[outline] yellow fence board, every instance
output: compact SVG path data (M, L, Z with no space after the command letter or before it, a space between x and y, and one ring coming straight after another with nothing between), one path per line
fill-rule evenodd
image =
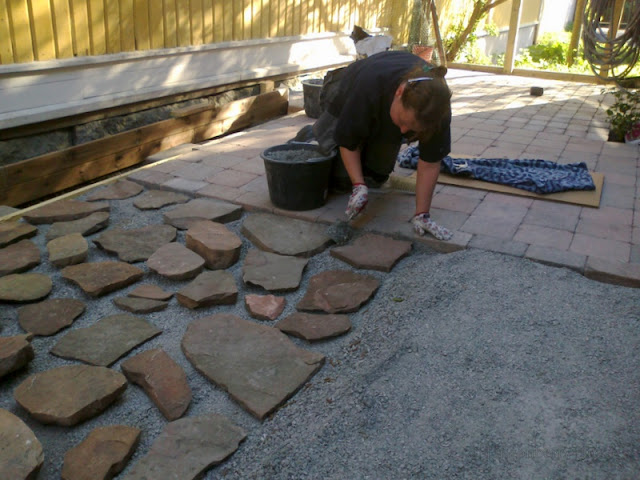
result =
M203 8L202 0L190 0L191 12L191 45L202 45L204 41Z
M55 45L53 27L53 17L50 2L38 2L39 13L37 14L32 10L32 6L29 1L29 11L31 30L34 37L34 56L36 60L48 60L56 58Z
M191 41L191 32L190 15L189 0L176 0L177 37L178 46L188 46Z
M147 50L151 48L150 30L149 32L150 23L149 6L147 0L135 0L134 5L133 17L134 17L133 23L134 27L135 50Z
M105 11L106 41L107 53L116 53L121 51L120 33L119 14L120 6L118 0L113 0L105 2Z
M88 8L87 9L88 2L85 0L71 0L70 5L71 26L72 36L72 48L74 56L86 56L91 54Z
M106 27L104 5L103 0L89 0L88 4L89 8L89 25L90 39L91 55L98 55L105 54L107 50L106 43Z
M73 46L71 26L70 7L69 0L52 0L53 30L55 50L55 58L65 58L73 56Z
M155 4L149 8L149 25L150 47L152 49L159 49L165 47L165 40L164 13L163 2L156 0Z
M134 19L134 0L120 0L119 22L120 26L120 51L132 51L136 49L135 42Z
M6 0L0 0L0 38L5 39L5 41L0 42L0 64L8 64L14 62L14 56L10 30L9 10L5 1Z
M167 48L175 47L178 43L177 38L177 26L176 5L175 0L163 0L164 10L164 34L165 42L164 46Z

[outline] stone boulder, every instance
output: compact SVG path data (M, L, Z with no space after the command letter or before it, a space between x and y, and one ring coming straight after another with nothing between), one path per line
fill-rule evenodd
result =
M43 299L51 292L53 285L52 280L47 276L43 274L33 273L23 273L21 274L12 274L0 278L0 302L21 303L33 302Z
M34 304L24 306L18 309L18 321L21 327L26 331L36 335L49 336L72 324L74 320L82 314L86 310L86 305L79 300L67 298L61 298L59 299L50 299Z
M142 186L129 180L121 179L116 181L116 182L99 189L87 197L87 201L112 200L119 200L133 197L141 193L145 189Z
M24 272L40 264L40 252L36 245L31 241L25 239L0 249L0 276Z
M139 228L128 230L120 228L112 228L94 239L93 242L105 251L116 254L121 261L132 263L146 260L159 248L174 241L177 235L176 229L169 225L150 225Z
M147 261L147 266L152 270L159 274L172 280L184 280L193 278L201 272L205 263L204 259L194 252L188 249L182 245L174 242L164 245L158 249L151 255Z
M304 270L308 262L308 259L282 255L266 252L256 249L250 249L245 258L242 269L243 277L243 281L247 284L259 286L268 291L289 291L296 290L300 284Z
M110 208L108 203L98 202L84 202L76 200L67 199L63 199L37 208L24 214L23 217L26 221L34 225L70 221L86 217L97 212L108 212Z
M207 271L202 273L191 282L176 293L176 297L179 303L191 309L214 305L220 305L235 304L237 300L238 290L234 277L231 273L223 270Z
M228 268L237 262L240 256L242 241L236 234L232 232L223 224L209 221L199 221L193 223L186 233L185 238L185 246L204 258L206 267L213 270Z
M0 223L0 248L3 248L11 244L21 240L30 238L34 236L38 233L37 227L27 223L12 221L8 222Z
M347 315L331 314L315 314L299 312L295 312L277 323L275 327L288 334L301 338L310 342L323 340L341 335L351 330L351 323Z
M110 261L100 262L85 263L66 267L61 271L62 277L76 284L86 293L94 297L98 297L125 287L139 280L144 275L144 271L139 268L124 262Z
M305 296L298 302L296 309L303 311L323 311L329 313L345 313L354 312L373 297L379 286L379 281L374 277L345 270L332 270L319 273L311 277Z
M134 206L139 209L143 210L158 209L168 205L188 202L189 197L183 194L169 191L157 190L148 190L134 201Z
M352 244L344 246L332 248L330 251L331 256L339 259L358 269L371 269L386 272L390 272L397 262L409 254L412 247L412 242L397 240L385 236L368 233L356 239Z
M35 480L44 461L44 454L42 446L32 430L19 418L7 410L0 409L0 478L7 480Z
M52 240L47 243L47 247L50 263L59 268L77 264L86 261L88 254L88 244L85 238L79 233L72 233Z
M250 315L254 318L271 321L276 319L281 314L285 307L286 303L286 299L283 297L277 297L273 295L263 295L247 294L245 297L245 306Z
M237 205L225 202L199 198L180 205L165 213L163 217L165 223L172 225L179 229L184 230L190 228L192 224L198 221L205 220L221 223L226 223L240 219L242 212L242 207Z
M67 235L75 233L79 233L83 236L87 236L93 233L100 231L108 225L110 214L107 212L97 212L85 217L70 221L53 223L47 232L46 237L48 241Z
M18 370L26 366L34 357L34 351L30 342L33 336L31 333L24 335L19 335L11 337L0 337L0 378L10 373Z

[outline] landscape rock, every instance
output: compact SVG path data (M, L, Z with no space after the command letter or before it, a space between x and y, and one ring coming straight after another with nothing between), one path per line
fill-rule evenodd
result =
M75 319L85 312L86 306L82 301L69 298L57 298L55 299L50 299L34 304L24 306L18 309L18 321L21 327L26 331L36 335L47 336L55 334L62 329L71 325Z
M353 244L332 248L330 251L330 255L341 260L358 269L369 269L386 272L390 272L396 263L410 253L412 246L412 242L397 240L385 236L368 233L354 240Z
M294 312L276 324L275 327L288 334L301 338L310 342L323 340L341 335L351 330L351 323L347 315L333 314L315 314L299 312Z
M177 231L174 227L167 225L151 225L143 227L129 230L119 228L114 228L105 232L93 240L96 245L108 252L117 254L120 260L131 263L146 260L160 247L174 241L177 235Z
M50 263L59 268L84 262L87 259L89 246L85 238L79 233L73 233L68 235L51 240L47 243L47 247Z
M149 190L145 192L138 198L134 202L134 206L141 210L158 209L168 205L188 202L189 198L188 196L175 192L159 190Z
M32 224L47 224L57 222L64 222L86 217L96 212L108 212L110 208L108 203L100 202L86 202L75 200L63 199L37 208L24 214L23 217L26 221Z
M144 298L139 298L127 296L125 297L114 298L114 304L124 310L134 313L150 313L163 310L168 306L168 302Z
M41 443L30 428L19 418L5 409L0 409L0 478L8 480L35 480L44 461L44 453Z
M262 320L274 320L281 314L285 307L286 303L286 299L283 297L277 297L273 295L263 295L247 294L245 297L245 306L250 315L255 318Z
M46 237L48 241L74 233L78 233L84 236L87 236L103 229L108 225L110 214L107 212L97 212L82 218L70 221L53 223L47 232Z
M38 231L37 227L27 223L15 221L0 223L0 248L3 248L11 244L21 240L30 238L37 235Z
M172 421L181 417L186 411L191 401L192 396L185 372L164 350L157 348L136 355L124 361L121 365L122 370L129 381L140 386L168 420Z
M138 445L141 432L138 428L122 425L113 425L94 428L84 440L66 452L64 459L61 475L62 480L109 480L122 471L129 461Z
M16 273L24 272L36 266L40 263L40 252L36 245L31 241L25 239L0 249L0 276Z
M28 364L34 357L34 351L30 342L33 335L28 334L9 337L0 337L0 378L12 372L19 370Z
M379 281L374 277L345 270L332 270L319 273L311 277L306 293L297 305L297 309L303 311L323 311L329 313L347 313L356 311L374 295L379 286Z
M205 263L204 259L189 249L178 243L167 243L155 251L147 260L147 266L158 274L173 280L183 280L190 279L198 275L202 270Z
M206 267L213 270L228 268L237 262L240 256L242 241L236 234L232 232L223 224L209 221L199 221L193 223L186 233L185 238L185 246L204 258Z
M139 280L144 275L144 271L139 268L124 262L112 261L83 263L82 264L65 267L61 272L64 278L78 285L83 291L92 296L97 297L125 287Z
M304 270L308 262L308 259L282 255L266 252L256 249L250 249L246 255L242 269L243 277L243 281L247 284L259 286L268 291L289 291L296 290L300 284Z
M55 424L63 426L72 426L99 414L121 395L127 387L127 381L123 374L107 368L83 365L67 365L31 375L14 390L14 398L33 418L44 424Z
M144 298L156 300L169 300L173 295L173 293L164 291L163 289L155 285L147 284L138 286L128 294L129 297Z
M203 220L208 220L220 223L226 223L240 219L242 212L242 207L230 203L199 198L178 206L164 214L163 218L165 223L172 225L179 229L185 230L191 227L192 223Z
M94 365L103 366L110 365L137 346L160 334L162 331L144 319L127 314L117 314L105 317L88 327L71 330L51 349L51 353L59 357L78 360Z
M230 396L257 418L262 419L278 408L321 368L324 362L324 356L318 353L305 350L298 347L283 333L277 329L240 318L230 314L216 314L199 319L190 323L182 340L182 351L195 368L211 381L230 394Z
M179 303L191 309L214 305L236 304L238 291L233 275L229 272L222 270L216 271L207 271L202 273L191 282L176 293L176 297Z
M0 278L0 302L8 302L23 303L36 301L45 298L51 291L53 286L52 281L47 275L35 273L23 273L21 274L12 274Z
M144 187L129 180L121 179L91 194L87 197L87 201L112 200L119 200L129 198L140 194L144 189Z

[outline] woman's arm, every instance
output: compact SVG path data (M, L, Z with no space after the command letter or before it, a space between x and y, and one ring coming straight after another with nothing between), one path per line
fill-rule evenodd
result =
M428 162L420 160L419 158L417 166L416 195L416 207L415 214L430 212L431 203L440 170L440 162Z

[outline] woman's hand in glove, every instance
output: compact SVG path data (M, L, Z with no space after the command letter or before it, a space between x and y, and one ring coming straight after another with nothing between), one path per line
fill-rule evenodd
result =
M368 187L364 184L354 184L351 195L348 202L347 208L345 212L349 220L352 220L362 212L366 206L368 202Z
M411 221L412 224L416 233L422 236L427 232L439 240L450 240L453 235L448 229L437 224L430 217L429 213L422 213L414 216Z

